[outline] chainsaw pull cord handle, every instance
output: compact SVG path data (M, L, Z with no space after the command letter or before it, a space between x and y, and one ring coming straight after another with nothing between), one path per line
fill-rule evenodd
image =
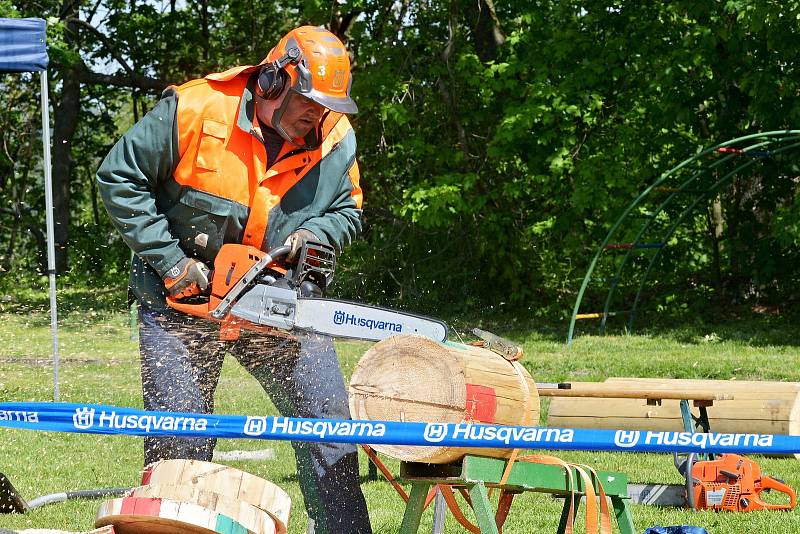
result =
M766 509L773 510L791 510L796 506L797 498L795 490L786 484L768 476L762 475L761 482L761 487L754 496L753 499L758 505L762 506ZM760 492L766 489L775 490L781 493L788 495L790 500L789 504L772 504L764 502L760 498Z
M235 301L250 285L261 272L278 258L285 256L290 252L291 247L287 245L283 245L270 250L258 261L250 268L228 292L215 309L209 313L214 318L220 320L225 317Z

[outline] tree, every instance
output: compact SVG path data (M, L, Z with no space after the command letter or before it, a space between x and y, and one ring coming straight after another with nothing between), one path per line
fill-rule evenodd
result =
M365 197L365 239L342 260L340 291L353 297L430 307L537 304L536 309L558 313L567 308L581 271L618 212L654 178L699 148L755 131L797 127L799 110L794 72L800 53L793 35L800 3L680 1L656 4L537 0L533 2L365 0L298 2L192 0L188 2L51 0L44 9L57 23L50 25L54 76L56 196L60 269L66 266L67 245L78 246L77 271L88 272L105 257L122 272L127 252L121 244L95 251L90 235L116 236L97 205L92 184L94 168L120 134L147 111L163 87L235 65L259 61L284 32L302 23L325 24L345 41L353 56L354 95L362 112L352 119L358 136ZM778 164L738 178L719 198L719 271L738 282L729 288L731 296L759 283L789 293L798 266L796 169ZM675 284L687 279L685 269L712 270L695 245L708 224L703 213L678 239L693 244L668 257L664 270ZM16 208L0 215L0 239L17 249L22 235L11 227L42 216ZM12 168L18 184L36 162L25 159L31 142L11 143L0 169ZM20 14L41 14L41 4L14 3ZM11 90L1 97L7 109L24 101ZM24 132L20 118L7 110L2 121ZM737 247L736 243L752 243L757 237L763 247ZM40 193L34 184L25 201Z

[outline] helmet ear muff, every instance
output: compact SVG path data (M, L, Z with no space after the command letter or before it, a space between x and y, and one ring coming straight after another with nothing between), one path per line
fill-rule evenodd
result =
M256 86L256 94L261 97L268 100L276 99L280 96L289 80L289 76L285 69L288 64L298 65L302 58L302 51L296 46L289 47L282 57L277 60L263 66L259 74Z
M264 66L259 74L256 86L256 94L262 98L269 100L273 100L279 97L283 91L287 81L288 76L283 68L276 69L274 64L268 64Z

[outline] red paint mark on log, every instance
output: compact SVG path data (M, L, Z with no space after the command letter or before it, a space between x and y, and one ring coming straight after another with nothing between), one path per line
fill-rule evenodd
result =
M497 404L495 389L491 387L475 384L466 384L466 409L468 418L472 420L487 423L493 423L495 419Z

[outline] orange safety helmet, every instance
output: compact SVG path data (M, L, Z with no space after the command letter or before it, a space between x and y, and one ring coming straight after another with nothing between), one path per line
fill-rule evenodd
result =
M357 106L350 96L351 80L350 63L348 53L343 44L334 34L322 27L312 26L302 26L287 33L268 54L259 76L256 91L259 96L268 99L276 99L283 93L287 84L291 90L335 112L347 114L357 113Z

